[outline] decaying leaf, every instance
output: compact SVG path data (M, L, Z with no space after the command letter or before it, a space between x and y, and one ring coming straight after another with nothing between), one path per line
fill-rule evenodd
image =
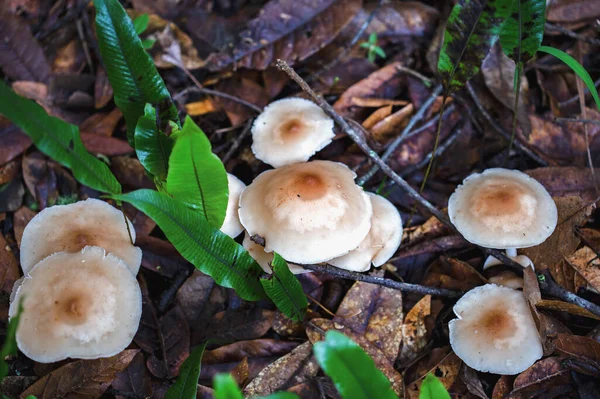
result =
M32 143L30 138L22 132L14 125L2 116L0 116L0 142L3 144L0 147L0 164L4 164L16 158L24 152Z
M36 151L24 157L23 156L22 167L24 181L29 191L40 206L40 210L52 205L56 204L58 197L57 177L53 170L54 162L50 161L40 153Z
M76 360L51 372L39 380L21 394L20 398L25 399L28 395L33 395L40 399L75 397L98 398L105 392L115 378L117 374L127 368L130 363L139 350L124 350L123 352L111 357L92 360Z
M548 7L548 12L547 17L548 21L572 23L595 19L600 16L599 0L553 0Z
M212 319L203 335L203 339L211 339L211 342L225 344L242 340L251 340L261 338L272 326L274 316L274 312L269 310L256 308L249 311L245 309L230 310L217 313Z
M489 399L484 389L481 381L478 376L476 371L465 364L462 364L460 371L460 378L466 386L470 393L482 399Z
M310 342L314 343L325 339L325 333L330 330L338 331L349 337L365 351L373 360L378 369L387 377L390 382L395 393L402 398L403 386L403 379L401 374L394 369L393 365L382 351L376 347L366 338L362 335L357 333L341 324L325 319L312 319L307 328L307 334Z
M600 343L590 338L571 334L557 334L552 340L556 352L568 358L585 364L591 367L596 375L600 374Z
M236 68L246 68L263 70L272 65L278 59L282 59L291 65L306 58L325 46L348 24L360 9L363 0L272 0L263 7L258 17L250 21L246 29L240 33L238 38L231 48L212 55L208 60L208 67L212 70L219 70L231 64Z
M583 247L572 255L566 258L569 265L575 269L595 290L600 290L600 261L596 253L590 247Z
M90 133L105 136L112 136L118 123L123 116L121 111L117 108L114 108L113 110L107 113L95 113L79 125L80 131L82 133Z
M400 362L404 364L416 358L425 347L427 343L431 333L427 328L425 319L431 314L431 295L426 295L408 312L402 326L402 346L400 354Z
M130 393L144 398L152 395L152 382L145 363L143 353L139 352L133 358L126 369L118 373L112 383L112 387L122 392ZM117 399L125 399L125 397L117 395Z
M300 344L293 342L270 339L256 339L258 340L240 341L205 352L201 362L208 364L213 364L239 361L246 357L265 357L282 356L290 352Z
M496 383L493 390L492 395L492 399L504 399L509 394L512 389L512 380L511 376L505 375L500 377L500 378Z
M18 264L16 259L10 247L1 233L0 235L0 320L7 321L8 313L9 297L12 291L14 283L20 276Z
M557 357L550 357L538 361L532 366L523 372L515 379L513 389L509 397L515 399L528 398L539 395L543 395L545 391L553 386L568 384L570 381L569 369L563 366L562 360Z
M414 106L412 103L405 106L399 110L377 122L370 129L373 139L379 142L383 142L389 138L399 134L406 125L414 112Z
M419 366L419 371L416 380L407 385L406 391L409 399L418 399L421 385L424 377L429 373L431 373L437 377L442 383L446 389L450 388L458 378L462 363L462 360L451 351L439 360L434 356L433 351L431 356L425 358Z
M185 105L186 111L190 116L198 116L217 111L218 109L210 98L205 99L200 101L189 103Z
M250 396L267 395L272 393L301 383L307 379L315 376L319 368L312 354L312 342L305 342L261 371L256 378L249 383L244 390L245 394Z
M441 257L438 261L434 262L428 270L426 275L421 284L429 286L441 287L456 290L466 291L480 285L487 283L487 279L478 272L469 264L453 258Z
M565 312L575 315L589 318L593 319L600 320L600 316L594 314L589 311L574 304L562 301L556 300L545 300L543 299L539 301L535 305L538 309Z

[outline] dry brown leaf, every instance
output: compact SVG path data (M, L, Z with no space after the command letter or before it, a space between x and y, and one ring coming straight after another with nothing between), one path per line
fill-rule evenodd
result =
M118 390L146 398L152 396L152 382L146 366L143 353L140 352L135 355L127 368L116 375L116 377L112 383L112 387ZM116 399L126 399L125 396L116 395Z
M406 391L409 399L418 399L423 378L430 372L440 380L446 389L450 388L458 378L460 369L463 361L455 354L451 351L438 362L433 364L428 364L420 375L419 375L417 380L407 385Z
M6 323L8 315L9 299L15 282L20 276L18 263L10 247L1 233L0 235L0 320Z
M251 340L260 338L266 334L273 324L274 312L269 310L256 308L251 310L243 309L229 310L217 313L212 319L203 335L203 339L210 339L212 342L225 344L242 340Z
M555 357L550 357L540 360L516 377L513 387L513 391L510 394L509 398L519 399L524 398L530 398L535 392L535 396L542 397L545 391L553 386L570 383L569 369L563 366L562 359Z
M535 306L541 301L541 294L536 273L529 267L524 268L524 269L523 281L524 279L523 293L527 301L529 309L534 320L539 335L541 339L544 355L550 355L553 351L552 343L548 340L549 328L549 323L548 316L539 312Z
M544 167L525 171L525 173L539 181L550 193L554 197L578 196L582 198L585 204L588 204L595 200L597 196L594 183L590 169L586 167ZM595 176L600 176L600 168L595 169Z
M408 312L402 326L402 346L400 354L400 362L404 364L416 358L425 347L429 339L431 333L427 328L426 319L431 313L431 295L426 295Z
M205 99L200 101L189 103L185 105L186 111L190 116L198 116L217 111L218 109L210 98Z
M237 382L238 386L244 386L248 380L250 371L249 366L248 358L244 357L230 372L236 382Z
M567 257L567 263L580 274L592 287L598 291L600 291L600 261L597 254L589 247L583 247L572 255Z
M589 247L597 253L600 253L600 231L596 229L592 228L578 228L577 234L581 239L583 244Z
M600 316L598 316L585 309L578 306L570 303L557 300L545 300L541 299L536 305L537 309L556 311L566 312L574 315L600 320Z
M52 64L52 72L55 74L77 73L86 62L85 55L78 39L73 39L58 49Z
M18 176L21 171L21 162L17 159L8 162L0 167L0 185L6 184L14 179Z
M512 389L512 377L510 376L502 375L496 383L493 390L492 395L492 399L505 399Z
M557 22L566 22L571 23L590 20L600 17L600 0L553 0L548 8L548 13L547 17L548 21Z
M392 113L392 105L388 105L380 108L375 111L366 119L362 122L362 127L368 130L369 129Z
M373 138L377 141L382 142L392 137L399 135L404 127L407 125L409 119L414 112L414 107L412 103L407 105L375 124L370 130Z
M476 371L465 364L462 364L460 371L460 378L466 386L469 392L474 395L482 399L489 399L485 392L482 384L480 380Z
M38 213L25 206L23 206L17 210L14 214L13 222L15 238L19 247L20 247L21 240L25 226L29 223L29 221Z
M202 360L202 364L213 364L239 361L246 357L265 357L282 356L290 352L300 344L293 342L270 339L258 339L249 341L240 341L211 350L205 351Z
M381 98L369 98L355 97L351 99L353 104L362 107L376 107L376 108L388 106L403 106L408 105L408 101L404 100L400 100Z
M456 290L466 291L480 285L487 283L487 279L478 272L469 264L453 258L441 257L438 261L434 262L428 270L426 275L421 283L422 285L440 287Z
M393 366L393 365L382 351L361 334L355 332L349 328L341 324L325 319L314 319L308 324L307 331L307 335L311 343L314 343L325 339L325 332L332 330L340 331L351 339L361 347L373 360L378 369L387 377L390 382L395 393L402 398L403 384L403 380L402 376Z
M39 152L35 151L23 157L22 163L23 179L29 191L37 202L41 211L48 206L56 204L59 194L57 184L57 177L52 166L55 163L49 160Z
M264 107L268 104L269 100L268 94L262 86L256 82L238 73L235 77L219 81L215 88L219 91L235 96L253 104L260 108ZM220 107L224 109L230 121L232 126L238 126L244 123L250 117L255 114L245 106L234 101L221 98L214 98L215 103Z
M124 140L118 139L113 137L109 137L92 133L81 132L80 135L83 143L87 150L93 154L102 154L110 157L115 156L128 154L134 151L132 147Z
M387 358L393 363L398 355L402 336L403 315L402 306L402 295L400 291L362 282L356 282L347 293L339 307L333 321L345 325L357 333L362 335L375 346L384 352Z
M97 64L96 78L94 88L94 103L96 109L101 109L109 103L113 96L113 90L111 86L107 75L103 67Z
M130 363L139 350L124 350L123 352L111 357L92 360L77 360L59 368L43 377L31 386L21 394L20 398L24 399L29 395L33 395L40 399L67 398L99 398L106 390L115 378L117 374L127 368Z
M96 113L92 115L80 124L79 126L82 133L98 134L104 136L112 136L115 129L122 116L122 112L118 108L114 108L113 110L107 113Z
M152 189L156 187L153 182L149 179L143 166L137 158L129 156L116 156L111 159L110 169L117 178L118 181L125 186L136 189L141 188L148 188Z
M2 144L0 147L0 164L4 164L15 159L23 153L32 143L28 136L23 133L13 124L2 116L0 116L0 141Z
M600 343L592 339L587 337L568 334L558 334L552 339L556 352L564 356L581 362L590 366L598 373L600 373Z
M250 396L267 395L280 390L284 390L289 387L299 384L310 378L315 376L319 368L312 354L312 342L305 342L286 355L277 360L262 370L244 389L244 393Z

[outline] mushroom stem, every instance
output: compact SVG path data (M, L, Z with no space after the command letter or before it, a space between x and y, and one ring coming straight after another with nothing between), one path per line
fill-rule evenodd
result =
M507 256L511 258L513 258L517 256L517 249L515 248L506 248L505 251Z

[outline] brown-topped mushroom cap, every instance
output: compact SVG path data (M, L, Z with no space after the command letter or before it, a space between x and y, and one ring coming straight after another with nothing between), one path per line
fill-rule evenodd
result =
M453 351L470 367L479 371L505 375L512 375L520 373L529 367L543 355L543 351L540 338L523 293L509 288L492 284L488 284L474 288L467 292L456 304L453 310L458 318L449 322L450 341Z
M557 223L557 208L552 198L543 186L533 178L519 171L497 168L487 170L480 174L474 174L466 178L449 199L448 212L452 222L468 241L474 244L490 248L524 248L538 245L546 240L553 232Z
M21 258L21 264L24 274L28 273L38 262L50 255L59 252L78 252L86 246L98 246L122 259L135 275L139 271L142 255L141 249L132 245L122 212L105 202L97 199L90 199L71 204L54 206L45 209L35 216L26 226L23 233L20 250ZM136 235L132 224L127 220L132 238L135 242Z
M140 288L134 276L122 260L98 247L86 247L81 251L73 253L63 252L49 256L37 264L23 280L10 307L10 317L15 316L19 302L23 299L23 309L16 336L19 349L28 357L38 362L47 363L58 361L69 357L90 359L111 356L125 349L131 343L140 322L142 301Z
M324 113L319 106L308 100L300 98L287 98L270 103L253 123L252 134L253 141L252 150L256 157L266 163L276 168L289 164L306 161L318 151L330 143L334 136L333 129L334 125L333 120Z
M288 165L280 168L263 172L245 189L240 198L239 214L241 223L251 236L257 235L265 239L265 252L275 251L288 261L300 264L322 262L347 253L358 246L368 233L371 225L372 207L368 196L354 181L355 174L345 165L328 161L313 161L313 162Z

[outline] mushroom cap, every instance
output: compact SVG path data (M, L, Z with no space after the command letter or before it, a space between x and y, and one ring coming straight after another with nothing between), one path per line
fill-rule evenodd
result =
M237 237L243 230L243 227L240 222L238 212L239 202L239 198L242 192L246 187L246 185L234 175L227 173L229 194L226 215L223 224L220 229L225 234L233 238Z
M456 304L453 309L458 318L449 322L450 343L455 353L470 367L479 371L507 375L512 375L520 373L529 367L544 355L540 338L523 293L506 287L493 284L487 284L475 288L467 292Z
M524 285L524 280L520 277L515 274L511 271L507 270L503 270L489 277L488 280L489 282L494 284L504 286L513 289L522 289Z
M354 183L355 174L344 164L328 161L313 161L313 162L288 165L280 168L263 172L245 189L240 198L239 214L241 223L251 236L256 234L265 239L265 252L275 251L288 261L300 264L323 262L345 254L357 247L367 235L371 227L372 206L368 196L362 189Z
M449 200L448 211L450 220L468 241L474 244L490 248L524 248L538 245L546 240L553 232L557 223L557 208L551 196L541 184L531 177L519 171L499 168L494 168L467 177L451 196Z
M26 226L23 232L20 250L22 270L25 275L40 261L50 255L59 252L77 252L86 246L98 246L122 259L129 267L133 274L137 274L142 261L142 250L131 243L122 212L105 202L97 199L88 199L67 205L59 205L46 208L35 216ZM127 220L134 243L136 236L133 225Z
M287 98L270 103L256 119L252 127L252 133L253 143L251 148L256 157L262 161L276 168L289 164L300 162L305 162L318 151L330 143L334 136L333 128L334 124L333 120L326 115L319 106L311 101L300 98Z
M88 359L111 356L120 352L130 344L137 330L141 316L142 304L141 291L135 277L125 263L113 254L107 254L103 248L87 246L81 251L73 253L62 252L49 256L37 264L25 278L17 291L15 299L11 304L9 314L12 317L16 315L20 301L23 300L23 310L17 332L16 338L19 349L29 358L42 363L50 363L70 357Z
M394 205L382 196L371 193L367 193L371 201L373 211L373 215L371 221L371 228L368 234L358 247L347 254L333 259L328 262L332 265L343 269L362 272L368 270L372 264L377 267L382 265L394 255L400 245L402 236L402 222L400 214Z
M273 253L268 253L263 250L265 248L251 240L250 236L246 233L242 244L252 257L263 269L267 273L272 273L272 268L271 270L270 264L273 260L274 256ZM294 274L301 274L311 272L311 270L308 270L301 267L292 263L288 263L290 271Z

